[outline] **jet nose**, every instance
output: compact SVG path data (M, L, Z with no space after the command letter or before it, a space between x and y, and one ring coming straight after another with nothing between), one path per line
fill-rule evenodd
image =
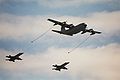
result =
M53 65L51 66L56 67L58 65Z
M52 65L53 67L55 66L53 65Z
M83 23L84 26L87 26L87 24Z
M5 56L8 57L9 59L9 56Z

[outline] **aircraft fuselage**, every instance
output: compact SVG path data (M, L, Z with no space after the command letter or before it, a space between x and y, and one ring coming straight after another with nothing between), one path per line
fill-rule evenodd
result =
M86 24L81 24L77 25L67 30L63 31L61 31L61 34L71 35L72 36L74 34L76 34L80 32L85 30L86 28Z
M54 69L60 71L62 69L68 69L66 67L62 66L58 66Z

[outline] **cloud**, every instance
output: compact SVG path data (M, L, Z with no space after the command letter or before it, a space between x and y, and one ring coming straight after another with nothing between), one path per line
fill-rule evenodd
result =
M84 0L53 0L47 1L49 0L44 0L43 2L42 0L42 5L52 7L50 8L54 8L58 7L56 8L60 7L64 7L73 6L77 6L85 4L99 3L102 2L109 2L113 0L105 0L107 1L101 0L88 0L90 1L86 0L82 1Z
M58 48L50 47L47 51L42 54L38 53L34 53L30 55L26 54L26 53L22 56L21 56L23 59L23 61L18 61L15 63L2 61L2 65L0 62L0 69L2 69L11 72L11 76L15 77L16 75L17 77L16 71L19 75L21 74L25 75L27 74L39 75L47 74L46 77L50 77L50 76L55 78L56 76L59 77L60 75L63 76L62 74L66 74L67 75L74 80L74 79L79 80L79 79L84 80L88 79L91 80L97 80L95 79L102 80L119 80L120 78L119 73L120 75L120 64L119 66L120 58L120 49L120 45L118 44L111 44L106 46L95 48L80 48L75 51L72 53L68 54L66 53L67 49ZM52 64L61 64L65 62L66 61L70 61L70 63L71 64L67 65L68 69L68 71L63 71L59 73L56 72L51 70L52 68ZM10 54L9 52L2 50L0 50L1 53L5 53L6 54L1 54L1 59L4 58L5 55Z
M36 34L44 32L45 29L48 30L46 29L50 27L46 24L46 19L41 16L35 16L37 17L31 16L17 16L5 14L6 15L2 14L4 15L0 15L1 20L0 21L1 26L0 29L1 29L0 34L2 37L11 37L9 36L14 37L19 37L21 38L25 36L26 38L26 34L28 36L32 36L30 35L34 34L38 33Z
M108 2L106 3L113 2L112 0L105 0L107 1L103 0L88 0L90 1L86 0L82 1L84 0L20 0L22 1L14 0L0 0L0 3L7 3L8 1L13 2L26 2L24 3L33 2L38 3L40 5L47 6L45 7L57 8L64 7L73 6L77 6L85 4L90 4L97 3L101 3ZM116 1L117 1L118 0L116 0ZM115 2L115 1L114 0L114 2Z

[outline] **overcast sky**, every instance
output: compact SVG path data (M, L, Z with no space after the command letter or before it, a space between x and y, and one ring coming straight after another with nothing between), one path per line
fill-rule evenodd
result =
M120 63L119 65L120 59L120 1L118 0L62 0L0 0L0 80L120 80ZM59 26L53 27L53 23L46 20L49 18L54 19L60 21L67 21L68 24L72 24L76 25L84 22L87 24L87 28L91 28L103 32L99 36L98 34L91 36L85 43L80 46L75 50L69 54L67 52L73 49L77 45L86 39L90 35L87 33L82 35L79 33L71 37L71 36L64 35L55 33L50 30L49 32L33 43L30 42L52 27L59 30L60 28ZM19 56L23 59L22 61L10 62L5 61L5 55L14 55L20 52L24 52L23 56ZM68 70L63 70L60 72L52 70L52 64L61 64L67 61L71 62L65 67L68 67Z

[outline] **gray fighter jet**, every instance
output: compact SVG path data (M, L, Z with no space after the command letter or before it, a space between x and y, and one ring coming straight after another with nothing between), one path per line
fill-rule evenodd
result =
M15 62L15 60L22 60L22 59L18 57L24 53L18 53L18 54L14 56L8 55L10 56L5 56L10 59L6 59L7 61L11 61Z
M56 68L52 68L52 70L62 71L60 70L63 69L67 70L67 68L65 67L68 63L69 65L69 62L66 62L61 65L56 65L56 64L52 66Z

